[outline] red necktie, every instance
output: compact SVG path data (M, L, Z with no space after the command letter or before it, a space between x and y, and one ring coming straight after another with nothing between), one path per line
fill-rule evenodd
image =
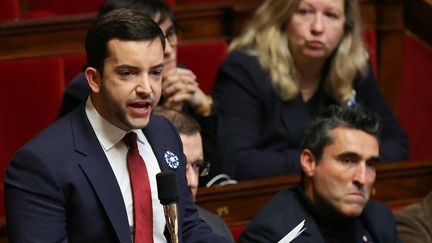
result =
M127 161L132 190L134 217L134 243L153 243L153 225L152 204L151 193L148 174L143 158L140 156L137 144L137 135L133 132L127 133L123 139L124 143L129 146L129 150L127 154Z

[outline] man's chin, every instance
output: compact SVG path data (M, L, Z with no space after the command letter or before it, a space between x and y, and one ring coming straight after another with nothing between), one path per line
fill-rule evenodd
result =
M360 216L363 211L364 207L364 205L361 205L357 204L355 205L350 205L345 207L347 208L342 209L342 214L347 217L354 218Z
M128 127L132 130L133 129L141 129L145 127L149 124L150 118L150 116L143 118L129 118L127 122Z

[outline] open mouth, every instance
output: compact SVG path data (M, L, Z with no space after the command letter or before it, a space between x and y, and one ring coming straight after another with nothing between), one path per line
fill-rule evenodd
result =
M140 102L135 102L128 105L131 109L134 114L138 116L140 116L148 114L150 112L152 107L152 103L149 101L144 101Z

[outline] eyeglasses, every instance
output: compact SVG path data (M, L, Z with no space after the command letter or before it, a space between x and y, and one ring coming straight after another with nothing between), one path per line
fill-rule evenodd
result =
M201 161L197 161L186 165L186 170L190 168L192 168L200 177L208 175L210 167L210 163L209 162Z
M172 27L170 28L169 28L164 36L167 41L171 46L172 47L176 47L178 43L178 39L177 34L174 28Z

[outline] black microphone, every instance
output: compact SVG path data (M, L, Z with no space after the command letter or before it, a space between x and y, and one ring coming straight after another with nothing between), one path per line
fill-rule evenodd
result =
M171 237L173 243L179 243L178 234L178 214L177 210L178 194L178 189L175 172L171 171L166 171L157 174L156 177L158 192L158 197L162 205L163 205L165 217L168 229L170 233Z

